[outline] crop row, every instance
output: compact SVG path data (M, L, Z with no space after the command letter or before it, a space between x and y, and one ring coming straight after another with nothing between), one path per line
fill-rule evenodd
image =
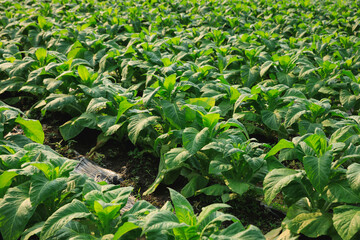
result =
M29 113L39 112L43 115L65 113L72 118L59 128L65 141L75 137L85 128L98 129L101 133L97 140L102 143L112 138L120 140L127 136L132 143L151 150L160 160L158 175L146 194L152 193L160 183L171 184L181 175L189 180L180 193L186 197L202 194L218 196L225 202L252 189L261 194L269 205L280 192L288 209L281 234L277 239L303 234L309 237L328 235L334 238L354 239L360 228L351 222L360 212L359 146L360 73L359 1L255 1L212 1L201 3L193 1L58 1L48 2L25 1L22 5L12 1L2 1L3 10L7 15L1 18L0 69L0 93L8 97L4 100L11 105L27 100L32 103ZM291 160L296 161L298 168L290 167Z

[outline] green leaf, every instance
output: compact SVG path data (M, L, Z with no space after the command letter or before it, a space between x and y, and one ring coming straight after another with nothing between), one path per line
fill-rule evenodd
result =
M226 185L234 192L240 195L240 196L248 190L250 185L247 183L245 183L235 179L234 179L229 178L225 180Z
M44 221L40 222L39 222L24 231L21 237L21 240L27 240L31 238L31 237L40 233L44 224Z
M354 235L360 231L360 207L347 205L345 205L334 208L333 223L336 230L343 240L351 240Z
M295 76L293 74L289 73L277 72L276 74L279 82L280 84L284 84L290 87L292 87L292 86L295 81Z
M294 148L294 144L291 142L285 139L281 139L275 146L271 148L271 150L267 153L265 158L267 158L274 155L280 151L280 150L285 149L285 148L290 149Z
M75 198L72 202L63 206L53 213L46 221L41 232L41 239L48 239L56 234L56 232L66 225L68 223L74 219L79 218L85 218L91 215L91 214L86 207L84 203L76 199Z
M167 169L173 169L181 167L181 164L189 158L191 157L191 155L188 150L187 150L183 148L174 148L167 152L164 157L165 159L165 165Z
M77 221L70 221L64 226L56 232L56 233L52 239L61 239L84 240L99 240L99 238L95 237L96 236L92 235L90 229L85 225Z
M343 178L343 180L336 181L332 181L326 186L324 190L325 196L327 201L330 202L355 203L359 203L360 201L360 197L351 189L347 180Z
M81 65L79 65L78 68L78 73L80 77L83 81L83 82L87 83L88 82L90 78L90 74L88 70L85 66Z
M264 180L264 190L265 194L264 198L267 204L270 204L272 201L281 190L293 181L297 181L301 178L302 174L303 173L290 169L283 168L281 169L275 169L271 171L271 172L267 174Z
M328 144L327 145L327 140L325 136L317 134L315 134L308 136L305 140L304 138L304 142L310 147L320 156L326 152Z
M321 193L328 182L331 169L332 157L332 153L333 152L329 151L322 156L318 158L313 156L306 156L303 158L303 162L304 168L309 179L312 184L317 191Z
M162 101L161 103L162 109L167 120L173 126L177 129L183 129L185 125L185 115L183 111L179 110L178 106L174 103L171 103L167 101Z
M187 128L183 131L182 138L184 148L188 150L190 154L194 154L198 151L203 147L205 146L208 140L209 134L208 128L206 127L207 128L203 128L200 132L194 128Z
M290 56L286 55L282 56L281 55L278 59L279 62L282 67L282 68L286 68L288 66L291 61L291 60Z
M264 124L268 127L273 130L279 130L280 126L280 116L277 114L271 111L267 110L262 110L261 113L262 120Z
M171 93L174 88L176 81L176 74L173 74L165 78L164 83L163 82L164 88L169 92L167 93Z
M76 121L70 120L59 127L60 132L65 141L66 141L75 137L82 132L85 127L81 125Z
M357 101L357 96L352 94L347 90L345 89L341 89L340 92L340 102L345 109L348 110L352 109L355 105Z
M18 175L18 173L10 171L4 171L0 176L0 197L1 199L4 195L7 189L11 184L14 177Z
M38 23L40 28L43 29L45 28L43 27L45 27L47 22L45 18L44 17L40 15L39 17L38 15Z
M262 78L268 70L273 64L273 62L271 61L266 61L266 62L262 64L260 68L261 68L260 75Z
M156 116L152 116L147 114L138 114L134 115L129 118L128 133L129 138L134 145L137 142L140 132L146 128L151 125L155 125L160 118Z
M24 130L24 134L29 138L34 141L41 144L43 143L45 138L41 123L37 120L24 119L21 117L19 115L15 121L15 122L19 123L23 130Z
M289 127L301 118L301 116L307 113L303 106L293 106L295 107L290 107L287 112L285 118L285 127L287 128Z
M346 175L347 173L347 178L351 188L355 191L360 192L360 164L356 163L354 163L349 166Z
M233 168L233 166L230 162L229 164L225 159L220 159L218 160L214 160L210 162L209 169L209 173L211 174L215 174L228 171L229 170Z
M255 66L251 68L247 66L243 65L245 66L241 68L241 77L243 78L244 86L249 88L253 86L259 79L260 77L260 73L258 68L260 67L256 66Z
M97 216L101 223L102 228L104 229L108 229L110 225L112 220L116 218L119 214L120 216L120 211L121 207L120 204L113 204L105 203L101 200L97 201L94 201L94 210ZM109 230L105 231L108 232Z
M186 199L186 198L179 193L174 190L170 188L169 189L170 193L170 197L175 209L175 213L181 224L182 223L186 223L186 224L191 226L196 225L196 217L193 209L191 205Z
M198 219L198 225L201 225L203 222L205 220L213 213L219 210L225 208L227 208L232 207L227 204L221 203L217 203L209 205L205 207L204 207L199 215L197 221Z
M208 183L209 180L203 176L199 174L196 174L196 175L192 177L188 183L182 188L181 193L184 197L188 198L194 196L194 195L196 192L198 190L205 187Z
M218 184L215 184L208 187L201 189L196 192L200 193L203 193L210 196L220 196L226 192L229 192L229 188L226 186Z
M106 108L108 102L111 102L107 99L102 97L98 98L92 98L89 103L87 107L86 112L92 113L93 112L98 112Z
M124 99L124 100L120 102L118 111L116 120L116 124L118 122L120 118L127 110L136 105L137 104L131 103L129 103L127 99Z
M252 225L250 225L247 229L236 234L232 236L232 239L245 240L265 240L265 238L261 231L261 230L256 227Z
M155 212L149 214L146 218L145 223L143 229L144 232L154 232L152 231L159 232L165 230L169 230L171 229L178 228L186 226L186 224L184 223L179 223L179 221L177 217L171 212L166 210L163 210Z
M30 191L30 198L31 202L35 205L37 205L44 201L55 194L56 194L66 188L67 184L67 179L65 178L59 178L49 181L45 176L41 175L34 175L32 178L31 182Z
M193 105L200 106L208 110L213 107L215 106L215 98L209 98L205 97L203 98L190 98L185 101L187 103Z
M44 64L47 54L47 50L43 48L40 48L36 50L35 54L38 60L43 64Z
M302 233L309 237L315 238L323 235L327 235L328 230L332 227L332 222L331 215L329 214L323 214L322 212L318 211L319 212L303 213L302 213L298 215L289 222L288 226L291 231L298 234Z
M54 171L52 164L51 164L48 162L33 162L29 164L35 167L43 172L47 179L51 179Z
M77 105L77 101L75 96L74 95L62 94L51 94L45 99L47 103L43 109L43 111L47 111L48 110L53 111L57 111L61 110L66 107L76 107ZM77 111L80 113L80 110ZM82 110L81 113L83 112Z
M4 239L11 240L17 240L23 232L28 222L34 213L37 206L31 203L29 193L29 182L26 182L20 185L9 189L3 199L0 200L0 228L1 234Z
M126 222L120 227L119 227L113 238L115 240L117 240L125 234L137 228L138 228L140 227L135 224L131 222Z
M206 115L205 115L202 117L202 121L205 127L209 128L210 131L212 131L218 122L220 118L220 114L218 113L210 113Z

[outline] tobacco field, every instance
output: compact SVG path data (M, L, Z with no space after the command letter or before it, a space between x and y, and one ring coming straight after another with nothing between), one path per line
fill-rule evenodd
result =
M354 240L360 237L360 0L116 0L0 0L0 233L4 240L51 239L65 240L98 239L192 239L236 240L335 239ZM107 184L73 172L78 162L50 147L43 126L51 122L59 133L62 144L70 143L84 135L97 140L85 152L93 156L104 147L129 146L139 152L151 155L141 171L154 171L150 184L138 194L138 199L130 210L123 210L131 193L136 195L131 186ZM257 204L283 213L274 229L265 229L255 224L244 224L233 208L248 208L246 201L240 206L234 203L250 195L257 199ZM169 201L157 206L142 198L153 196L160 188L165 188ZM192 199L212 199L198 210ZM260 221L273 221L260 216Z

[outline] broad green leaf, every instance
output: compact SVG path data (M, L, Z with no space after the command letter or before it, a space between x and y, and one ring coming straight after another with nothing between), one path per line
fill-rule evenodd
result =
M40 48L36 50L35 54L38 60L43 64L44 64L47 54L47 50L43 48Z
M194 195L196 192L198 190L205 187L208 183L209 179L199 174L196 174L196 175L192 177L188 183L182 188L181 193L184 197L188 198L194 196Z
M231 237L232 237L239 233L240 232L244 231L245 229L241 222L240 221L236 221L226 228L221 230L219 234L217 232L216 234L220 236ZM212 237L211 235L210 238ZM215 237L214 239L216 239Z
M95 98L91 99L87 107L86 112L92 113L93 112L98 112L104 109L106 109L107 103L110 102L108 99L101 97L99 98Z
M259 68L258 66L250 67L245 65L241 67L241 76L245 87L249 87L249 88L255 85L256 83L260 78L260 73Z
M74 219L79 218L86 218L90 216L91 214L87 208L86 207L84 203L76 199L75 198L72 202L63 206L53 213L46 221L41 232L41 239L48 239L56 234L56 232L66 225L68 223Z
M280 151L281 150L287 148L287 149L291 148L290 149L294 148L294 144L291 142L285 139L281 139L275 146L271 148L271 150L267 153L265 158L267 158L274 155Z
M261 113L262 120L264 124L268 127L273 130L279 130L280 126L280 117L278 114L268 110L262 110Z
M146 218L145 223L143 229L144 232L160 231L183 227L187 225L184 223L179 223L179 221L177 217L171 212L166 210L162 210L160 211L154 212L149 214Z
M275 169L271 171L271 172L267 174L264 180L264 189L265 195L264 197L267 204L270 204L277 194L281 192L281 190L293 181L297 181L301 179L302 173L291 169L282 168L284 169Z
M127 110L136 105L137 104L129 103L127 99L124 99L124 100L120 102L118 111L116 120L116 124L118 122L120 118Z
M246 240L265 240L265 238L261 231L261 230L256 227L252 225L250 225L247 229L238 233L234 235L233 235L231 239Z
M360 202L360 198L358 194L357 194L351 189L349 184L347 180L345 178L344 180L334 181L332 181L325 187L324 192L326 198L328 202L332 202L353 203L358 203Z
M289 73L277 72L276 75L280 84L284 84L290 87L294 84L295 80L295 76L293 74Z
M186 198L179 193L174 190L170 188L169 189L170 193L170 197L175 209L175 213L177 218L178 218L180 223L186 223L186 224L191 226L196 225L196 217L193 209L191 205L186 199Z
M343 206L339 206L333 209L334 210L333 221L334 226L336 230L343 240L351 240L354 235L360 231L360 207L356 206L344 205Z
M47 179L52 179L54 171L53 165L48 162L33 162L29 165L31 165L35 167L43 172Z
M351 188L355 191L360 192L360 164L356 163L352 163L348 168L347 173L346 173L349 184Z
M229 188L226 186L218 184L215 184L208 187L201 189L196 192L200 193L203 193L210 196L220 196L226 192L229 192Z
M15 122L19 123L23 130L24 130L24 134L29 138L35 142L42 144L43 143L45 138L41 123L37 120L35 120L25 119L19 116L18 117L15 121Z
M76 121L70 120L59 127L60 132L65 141L66 141L75 137L82 132L85 127L81 125Z
M78 73L83 82L86 83L88 82L90 78L90 74L87 68L83 65L79 65L78 68Z
M43 29L44 29L44 28L46 25L47 21L46 20L43 16L39 15L38 18L38 23L40 28Z
M4 171L0 176L0 198L2 198L4 196L5 192L7 189L11 184L14 177L18 175L18 173L9 171Z
M337 142L343 142L347 144L353 143L357 142L359 138L357 130L355 130L353 126L345 126L336 130L331 136L329 142L329 144L333 144Z
M204 221L203 220L203 224L200 225L200 229L202 230L201 236L204 232L209 231L214 231L211 229L214 229L214 225L218 225L228 221L234 222L238 222L240 220L235 217L235 216L230 214L217 212L211 215Z
M191 153L187 150L183 148L174 148L167 152L164 157L165 159L165 165L167 169L174 169L180 167L182 163L191 157Z
M285 118L285 127L287 128L294 124L297 121L301 118L301 116L307 113L307 110L304 110L304 107L300 106L293 106L295 107L290 107L287 112Z
M165 79L163 84L165 89L170 93L171 93L174 88L176 81L176 74L173 74L169 76L165 78Z
M126 222L120 227L119 227L113 238L115 240L117 240L125 234L137 228L138 228L140 227L135 224L131 222Z
M21 237L21 240L27 240L31 238L31 237L40 233L45 222L43 221L41 222L39 222L24 231Z
M214 204L209 205L205 207L204 207L199 215L197 221L198 219L198 225L202 224L203 221L213 213L221 209L225 208L229 208L230 206L226 204L222 203L216 203Z
M309 237L315 238L324 235L326 235L328 231L332 226L332 222L331 215L329 214L323 214L322 212L318 211L319 212L303 213L302 213L298 215L294 218L290 220L288 225L290 230L295 233L299 234L302 233Z
M331 169L332 159L332 153L331 151L327 151L324 155L318 158L319 157L311 156L306 156L303 158L303 162L304 168L309 179L312 184L317 191L321 193L326 185L328 183Z
M209 169L209 173L212 174L217 174L223 172L225 172L232 169L233 167L234 166L230 163L226 162L226 160L224 159L220 159L218 160L214 160L210 162Z
M182 138L184 148L189 151L190 154L194 154L198 151L203 147L205 146L208 140L209 135L209 131L207 127L203 128L200 132L194 128L187 128L183 131Z
M30 200L29 192L29 188L30 182L26 182L20 185L9 189L3 199L0 200L0 228L1 234L4 239L11 240L17 240L23 232L29 220L34 213L37 206L32 204Z
M111 204L102 202L102 200L98 200L100 201L94 201L94 210L96 214L96 215L100 221L103 229L108 229L111 223L111 221L117 217L120 213L121 206L118 204ZM107 231L108 232L110 230L107 230Z
M183 129L185 125L185 116L184 111L181 111L178 106L174 103L171 103L167 101L162 101L161 104L162 109L167 120L174 128L179 129Z
M234 192L240 195L240 196L248 190L250 185L247 183L239 181L234 179L229 178L225 180L226 185Z
M305 139L304 140L305 143L315 151L318 155L319 156L323 155L327 149L328 144L325 136L317 134L312 134L314 135L311 135Z
M47 111L48 110L53 111L57 111L61 110L66 107L77 107L77 100L74 95L60 94L50 94L49 97L48 97L45 99L47 103L43 109L43 111ZM77 110L82 113L83 111Z
M356 95L351 94L348 90L344 89L341 89L340 92L340 102L345 109L348 110L352 109L356 103L358 99Z
M147 114L138 114L131 116L129 119L128 132L129 138L134 145L137 141L141 131L151 125L155 125L160 118L156 116L152 116Z
M91 234L91 232L89 228L85 225L77 221L70 221L64 226L60 229L58 230L54 236L55 239L59 239L84 240L98 240L100 239Z
M35 205L37 205L61 191L66 188L67 184L67 179L65 178L57 178L53 180L48 180L45 176L41 175L34 175L32 178L31 182L30 191L30 198L31 202Z
M278 59L279 62L282 67L285 68L288 66L291 61L291 60L290 56L286 55L282 56L281 55Z
M207 110L215 106L215 98L209 98L205 97L207 98L190 98L185 101L185 102L189 104L194 105L200 106L206 109Z
M205 115L202 117L202 121L205 127L209 128L210 131L212 131L218 122L220 118L220 114L218 113L210 113L206 115Z
M262 64L260 68L261 68L260 75L262 78L268 70L273 64L273 62L271 61L266 61L266 62Z

